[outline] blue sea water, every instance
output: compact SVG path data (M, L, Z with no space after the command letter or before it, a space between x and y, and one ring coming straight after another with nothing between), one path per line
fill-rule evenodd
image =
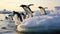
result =
M13 30L14 26L13 28L8 26L9 25L9 21L5 20L5 16L6 16L8 15L0 14L0 34L17 34L14 30L14 28ZM4 27L5 27L5 29L1 29ZM10 23L10 25L11 25L11 24Z

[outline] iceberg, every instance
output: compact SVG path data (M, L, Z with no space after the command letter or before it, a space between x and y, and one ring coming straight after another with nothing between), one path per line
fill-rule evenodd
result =
M39 32L48 31L46 32L50 31L55 30L60 30L60 14L51 14L40 16L39 15L41 14L35 15L37 14L33 14L36 16L25 19L23 22L20 23L22 24L18 25L17 29L18 31L31 32ZM38 13L38 12L37 11L37 13Z

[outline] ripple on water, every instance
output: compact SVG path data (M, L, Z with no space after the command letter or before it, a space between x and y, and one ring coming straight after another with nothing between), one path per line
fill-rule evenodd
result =
M16 34L16 31L12 30L6 30L2 29L1 31L0 29L0 34Z

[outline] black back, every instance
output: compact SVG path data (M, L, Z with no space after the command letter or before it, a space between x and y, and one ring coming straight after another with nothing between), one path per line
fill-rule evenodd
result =
M30 9L30 5L21 5L20 7L24 8L24 7L28 8L32 13L34 12ZM26 11L25 8L24 10Z
M17 12L13 11L14 16L16 14L18 18L20 18L21 23L23 21L22 18L21 14Z
M22 11L21 13L24 19L26 19L26 13L25 15Z
M43 9L46 16L46 13L45 8L44 8L40 6L37 8Z

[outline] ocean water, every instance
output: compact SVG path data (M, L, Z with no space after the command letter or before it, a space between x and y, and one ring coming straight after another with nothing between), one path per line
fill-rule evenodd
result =
M9 23L12 21L6 20L5 21L5 16L7 16L7 14L0 14L0 34L17 34L17 33L14 29L14 27L12 28L13 27L8 25L13 25L15 23ZM4 27L6 28L3 28Z

